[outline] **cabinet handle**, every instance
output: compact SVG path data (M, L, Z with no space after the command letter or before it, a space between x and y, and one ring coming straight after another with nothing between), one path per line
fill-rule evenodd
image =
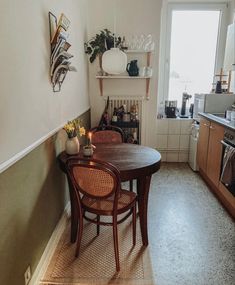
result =
M203 125L207 127L209 127L209 125L205 123Z
M214 127L210 126L210 129L212 130L216 129Z

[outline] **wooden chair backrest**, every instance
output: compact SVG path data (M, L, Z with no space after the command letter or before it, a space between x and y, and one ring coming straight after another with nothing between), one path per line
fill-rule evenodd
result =
M124 141L124 134L121 128L120 128L113 126L107 126L103 127L96 127L91 129L90 131L92 134L92 142L93 144L106 143L123 143Z
M120 187L120 174L116 167L108 163L92 159L78 159L72 158L67 161L66 167L69 177L74 187L80 194L85 195L91 198L101 199L110 197L111 195L115 194L119 191Z

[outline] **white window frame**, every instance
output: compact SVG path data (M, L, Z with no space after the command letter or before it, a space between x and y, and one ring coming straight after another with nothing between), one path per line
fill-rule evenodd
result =
M219 71L223 64L226 35L228 20L228 3L201 3L168 3L164 2L162 10L161 28L160 45L159 75L158 98L157 103L158 109L164 106L165 100L168 100L169 85L170 67L170 58L171 36L171 31L172 11L183 10L203 10L201 11L210 10L216 10L221 12L220 17L219 29L218 33L215 64L214 74Z

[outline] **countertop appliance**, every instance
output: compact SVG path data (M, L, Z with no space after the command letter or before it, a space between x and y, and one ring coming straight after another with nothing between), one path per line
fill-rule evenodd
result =
M230 147L235 148L235 131L233 131L229 129L225 129L224 138L221 142L223 146L222 156L222 160L223 162L224 153L227 147ZM233 196L235 196L235 177L233 177L233 180L231 185L228 185L223 183L224 185L230 193L232 193ZM221 168L221 172L222 174L223 164L222 162Z
M198 167L196 158L197 154L197 147L199 132L199 124L195 122L192 125L192 129L190 137L189 152L189 159L188 161L189 165L193 171L198 171L199 169Z
M235 94L195 94L194 99L194 110L193 119L199 122L200 122L200 118L198 114L199 112L210 113L225 113L226 110L232 106L232 105L235 101Z
M167 118L176 118L177 108L177 101L165 101L165 113Z
M186 116L186 104L189 99L192 98L192 95L188 94L187 92L183 92L182 97L182 101L181 112L180 117L183 118L188 118L188 116Z

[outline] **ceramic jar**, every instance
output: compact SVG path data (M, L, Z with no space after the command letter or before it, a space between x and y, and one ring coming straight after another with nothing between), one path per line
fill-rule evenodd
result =
M84 146L83 149L83 154L84 156L88 156L89 157L93 155L93 150L92 146Z
M67 154L71 155L76 154L78 153L80 149L80 145L79 141L77 137L72 137L74 138L68 138L65 144L65 150Z

